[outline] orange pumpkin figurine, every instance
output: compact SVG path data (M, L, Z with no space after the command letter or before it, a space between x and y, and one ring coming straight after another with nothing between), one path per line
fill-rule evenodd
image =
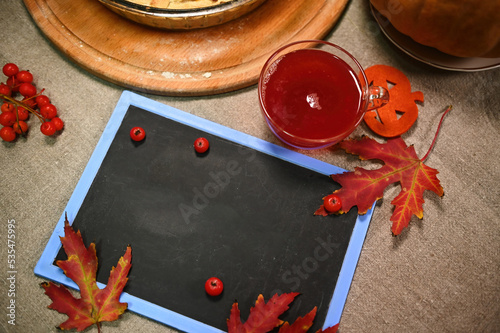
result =
M393 67L385 65L374 65L365 70L368 81L370 84L388 89L390 97L388 103L381 107L367 112L364 117L364 121L371 130L384 137L394 137L399 136L409 130L418 118L418 107L415 101L424 102L424 95L421 91L412 92L410 82L406 76L399 70ZM393 85L390 89L388 83Z

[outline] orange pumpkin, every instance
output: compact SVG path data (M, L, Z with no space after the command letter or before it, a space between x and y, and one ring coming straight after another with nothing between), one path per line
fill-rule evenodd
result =
M378 12L387 18L398 31L410 37L418 43L435 48L445 53L460 57L500 57L500 0L369 0Z
M374 65L365 70L368 81L373 85L382 87L389 90L390 98L387 104L375 110L371 110L366 113L364 117L364 121L369 128L376 133L384 137L394 137L399 136L409 130L418 118L418 107L415 101L424 102L424 95L421 91L412 92L410 82L404 73L393 67L385 65ZM390 89L388 83L394 85Z

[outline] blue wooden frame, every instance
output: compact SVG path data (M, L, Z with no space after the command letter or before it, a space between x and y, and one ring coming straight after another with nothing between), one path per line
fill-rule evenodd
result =
M65 285L75 289L79 288L72 280L65 276L62 270L53 264L55 258L61 247L60 236L64 236L64 222L66 213L69 221L73 221L77 214L122 121L130 105L136 106L148 111L229 140L326 175L344 172L346 170L268 142L187 113L128 91L124 91L121 96L111 117L74 191L67 204L65 211L61 216L34 270L36 275ZM323 327L326 328L339 323L373 212L375 202L371 209L364 215L358 215L338 278ZM149 302L124 292L121 296L120 301L128 303L129 310L177 329L187 332L194 332L219 333L223 331ZM101 289L105 286L97 283Z

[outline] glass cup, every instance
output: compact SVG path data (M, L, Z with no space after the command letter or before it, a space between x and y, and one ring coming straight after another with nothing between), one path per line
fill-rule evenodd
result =
M389 96L388 91L382 87L370 86L362 67L356 59L341 47L325 41L317 40L306 40L291 43L278 49L266 62L261 72L258 85L260 107L267 123L274 134L286 144L301 149L317 149L330 146L349 136L360 123L366 111L380 107L387 103Z

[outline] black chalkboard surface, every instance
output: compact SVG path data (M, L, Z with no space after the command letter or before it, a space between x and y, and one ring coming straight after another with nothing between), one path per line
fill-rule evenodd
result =
M129 309L186 332L218 332L227 330L226 320L235 299L245 320L258 295L262 293L266 300L276 293L295 291L301 293L281 319L292 322L317 306L318 311L312 331L338 323L371 215L360 218L354 209L345 215L322 217L312 215L323 197L338 187L327 175L342 170L313 159L156 103L125 91L66 210L75 228L81 231L85 243L95 242L99 261L98 282L105 284L112 266L116 264L128 244L132 245L132 268L122 301L129 302ZM39 275L71 285L54 264L55 260L66 259L57 236L61 235L61 220L35 271ZM220 277L224 284L223 295L213 298L204 292L204 282L212 276ZM210 150L202 155L195 152L192 142L200 136L210 141ZM134 125L146 129L146 139L138 144L130 139L129 132Z

